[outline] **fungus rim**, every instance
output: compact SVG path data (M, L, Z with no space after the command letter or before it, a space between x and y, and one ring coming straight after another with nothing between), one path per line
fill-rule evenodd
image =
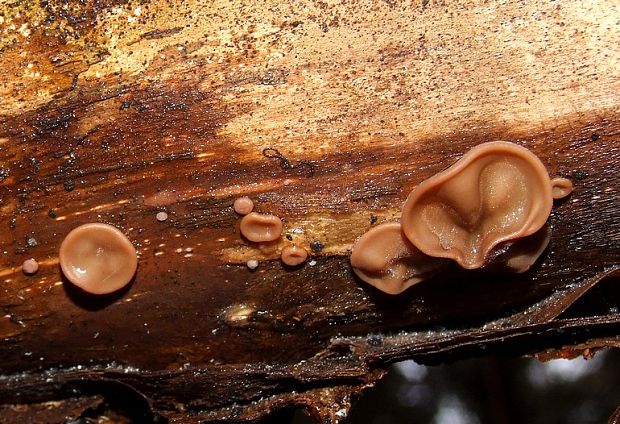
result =
M59 251L59 263L64 276L74 285L87 293L95 295L104 295L116 292L131 282L137 270L138 261L136 249L124 233L114 226L103 223L87 223L74 228L66 235L61 244ZM79 260L93 260L83 253L74 252L82 238L96 239L95 235L110 243L105 246L108 250L117 251L116 257L123 258L124 263L119 265L115 271L103 279L104 282L114 276L116 280L114 284L102 285L99 279L93 282L86 275L80 279L74 272L75 262L74 255L79 255ZM99 257L103 256L98 246L95 256ZM86 266L85 274L89 274ZM123 272L117 273L122 268Z
M561 199L570 195L574 189L574 185L570 179L562 177L556 177L552 179L551 178L552 195L555 200Z
M280 238L283 229L283 225L281 219L275 215L267 214L262 214L255 212L251 212L242 218L239 225L241 234L247 239L253 242L267 242L274 241ZM260 233L251 226L263 227L263 229L271 227L273 228Z
M243 196L235 199L233 203L233 209L237 214L245 216L252 212L255 206L253 200L248 196Z
M550 242L552 233L550 226L546 224L534 234L520 239L510 246L498 259L503 267L511 272L519 274L527 272L531 267L535 265L547 249Z
M309 256L307 250L301 246L292 245L284 248L281 253L281 260L285 265L292 266L298 266L302 264L307 260Z
M411 243L424 253L430 256L452 259L465 269L476 269L482 267L486 262L487 255L499 244L505 242L521 238L535 233L546 223L553 205L552 186L548 171L542 162L533 152L522 146L506 141L495 141L476 145L449 167L425 180L412 190L403 204L401 222L404 233ZM427 245L420 235L418 229L414 227L416 219L414 208L424 195L430 190L438 191L438 187L459 174L480 159L495 154L500 154L513 156L528 164L531 168L531 173L540 183L540 190L534 192L538 200L535 204L537 211L530 210L524 222L519 225L519 229L494 238L488 245L482 247L481 251L475 256L476 260L472 261L466 261L467 253L460 249L453 247L447 249L440 246L436 248Z

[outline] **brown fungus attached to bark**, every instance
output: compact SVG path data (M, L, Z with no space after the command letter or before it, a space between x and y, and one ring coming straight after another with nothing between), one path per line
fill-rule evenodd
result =
M267 242L277 240L281 235L283 226L281 220L277 216L266 214L261 214L254 212L252 212L242 218L240 224L240 230L243 236L249 240L255 242Z
M350 259L353 270L358 277L367 283L388 294L398 294L415 284L420 282L430 277L445 265L447 261L427 256L410 243L402 232L401 224L394 222L390 223L384 223L374 227L360 237L354 245Z
M551 180L552 191L552 195L555 200L560 199L565 197L571 194L574 188L573 184L569 179L560 177L556 177Z
M546 223L542 228L532 235L519 239L513 242L508 242L505 246L499 245L490 255L496 252L496 256L484 267L485 270L518 273L523 273L529 270L538 260L544 252L549 244L551 237L551 227Z
M307 252L304 248L297 246L287 246L282 250L281 255L281 259L283 263L289 266L295 266L299 265L303 263L307 260L308 256Z
M431 256L450 258L466 269L476 269L484 265L489 252L498 244L528 236L539 230L547 220L553 204L552 185L545 167L536 155L525 148L509 142L498 141L481 144L475 147L449 168L424 181L412 191L404 205L401 222L404 234L421 251Z
M254 207L254 203L251 198L247 196L243 196L235 200L233 204L233 208L236 213L240 215L246 215L252 212Z
M24 274L29 275L33 275L38 272L39 266L38 262L34 259L32 258L24 261L22 265L22 270Z
M156 216L157 221L162 222L166 221L168 219L168 215L165 211L161 211L157 213Z
M61 269L68 280L72 283L88 293L100 295L115 292L129 283L135 274L137 267L137 257L136 250L128 238L119 230L113 226L101 223L88 223L74 229L66 236L61 245L59 255Z

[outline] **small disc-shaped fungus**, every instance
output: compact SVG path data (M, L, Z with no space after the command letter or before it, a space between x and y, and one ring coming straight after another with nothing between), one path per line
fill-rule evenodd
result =
M481 144L475 147L449 168L424 181L411 192L403 207L401 223L406 237L419 249L428 255L453 259L463 268L474 269L484 265L489 252L500 243L521 238L533 234L541 228L547 220L553 204L552 185L546 169L538 157L525 148L512 143L499 141Z
M283 226L281 220L277 216L266 214L261 214L254 212L252 212L242 218L240 222L240 230L243 236L249 240L255 242L266 242L273 241L279 238L282 232Z
M361 236L354 245L350 259L353 270L358 277L367 283L388 294L398 294L415 284L427 279L446 264L445 260L430 257L421 252L407 240L402 231L401 224L396 222L379 224Z
M560 177L556 177L551 180L552 194L554 199L560 199L565 197L569 195L573 192L574 187L572 183L569 179Z
M163 211L161 211L157 213L156 216L157 221L162 222L166 221L168 219L168 215L167 212Z
M246 215L253 211L254 203L251 198L247 196L243 196L235 200L233 204L233 208L236 213L240 215Z
M72 230L65 238L60 247L59 258L61 269L68 280L86 292L93 294L107 294L119 290L130 282L137 269L137 257L136 250L128 238L119 230L113 226L101 223L88 223L80 226Z
M290 266L295 266L299 265L303 263L307 260L308 256L308 252L304 248L297 246L287 246L282 250L281 255L281 259L284 264Z
M22 265L22 269L23 273L27 275L31 275L35 274L38 270L39 269L39 265L37 261L35 259L31 258L24 261Z

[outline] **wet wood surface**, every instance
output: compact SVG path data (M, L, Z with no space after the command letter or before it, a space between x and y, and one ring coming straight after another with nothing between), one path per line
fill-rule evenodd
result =
M556 349L553 354L620 345L620 293L617 274L620 264L620 69L619 9L611 2L506 4L494 2L261 2L169 2L90 1L65 6L59 2L0 6L0 206L4 228L0 235L0 411L11 417L79 416L106 401L135 420L208 421L252 421L284 406L301 405L334 422L348 409L350 395L375 382L389 362L409 358L429 363L488 353L520 355ZM354 240L375 224L399 218L402 203L416 184L451 165L472 146L491 140L508 140L527 147L539 156L552 176L570 177L576 189L568 199L555 203L549 222L553 230L550 247L533 269L521 275L450 269L396 297L381 294L354 277L347 259ZM111 296L90 298L63 279L58 263L58 247L69 230L86 222L105 222L122 229L139 251L138 272L130 287ZM298 268L285 268L274 253L241 239L232 202L242 194L254 198L256 210L282 217L286 231L276 250L291 244L305 246L313 260ZM36 276L23 275L20 264L31 257L41 264ZM259 268L251 272L244 263L259 258ZM155 220L158 211L169 213L165 222Z

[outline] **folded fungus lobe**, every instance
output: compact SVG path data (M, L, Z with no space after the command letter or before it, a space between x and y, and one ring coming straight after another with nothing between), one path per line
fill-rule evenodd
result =
M350 259L353 270L358 277L367 283L388 294L398 294L415 284L427 278L438 270L445 264L445 260L429 257L420 251L407 240L402 231L400 222L391 222L378 225L361 236L354 245Z
M477 145L449 168L424 181L411 192L403 206L401 223L405 237L421 251L430 256L454 259L462 268L473 269L482 267L489 252L500 243L528 236L539 230L546 222L553 204L552 184L546 169L538 157L525 148L509 142L498 141Z

